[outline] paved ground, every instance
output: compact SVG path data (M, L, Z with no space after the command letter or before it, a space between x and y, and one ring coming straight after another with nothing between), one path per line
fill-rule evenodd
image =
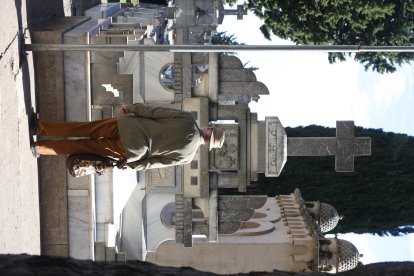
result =
M30 149L28 122L32 110L36 110L36 106L32 54L20 56L20 34L26 34L26 43L30 43L29 27L38 26L54 17L69 16L73 14L80 15L86 3L97 0L2 0L0 11L0 129L1 137L0 146L1 150L0 167L0 253L18 253L41 254L40 243L39 192L37 159L33 158Z
M30 56L26 61L19 57L19 29L24 30L27 26L27 21L25 14L25 4L18 1L5 0L0 11L0 49L1 53L0 66L0 131L2 138L1 143L0 176L0 253L25 253L40 254L40 233L38 187L37 161L30 153L28 125L28 116L35 105L33 78L33 68Z

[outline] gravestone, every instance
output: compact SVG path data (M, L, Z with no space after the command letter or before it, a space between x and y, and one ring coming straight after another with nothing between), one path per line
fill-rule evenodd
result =
M354 172L354 156L367 156L371 155L371 138L367 137L354 137L354 121L337 121L336 126L336 137L300 138L287 138L287 156L320 156L335 155L335 170L338 172Z

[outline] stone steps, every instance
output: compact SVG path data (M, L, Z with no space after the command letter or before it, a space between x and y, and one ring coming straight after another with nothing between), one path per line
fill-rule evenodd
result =
M126 253L124 252L116 252L115 248L113 247L106 247L105 242L95 242L95 261L111 261L122 262L126 262Z

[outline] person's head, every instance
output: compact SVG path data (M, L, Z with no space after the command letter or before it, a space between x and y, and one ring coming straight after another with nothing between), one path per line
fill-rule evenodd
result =
M204 145L210 149L208 150L212 150L214 148L220 148L223 146L225 138L225 134L224 130L216 126L211 126L213 127L207 127L202 129L202 130L204 134Z

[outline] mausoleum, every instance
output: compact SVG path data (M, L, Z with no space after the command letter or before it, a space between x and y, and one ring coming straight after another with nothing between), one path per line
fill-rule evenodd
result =
M298 189L291 194L274 197L247 195L250 186L262 172L268 177L279 177L289 156L310 156L335 155L336 171L353 171L354 156L370 154L370 138L354 137L352 121L338 121L336 137L316 138L288 138L278 117L267 117L263 122L250 110L248 104L269 93L268 88L235 56L218 53L186 53L125 51L103 52L71 52L35 53L35 65L38 90L42 91L39 97L39 110L41 118L51 120L86 121L119 116L119 106L124 103L141 103L166 106L191 112L201 128L218 123L227 132L224 147L210 152L205 148L200 148L192 162L186 165L142 172L113 170L102 176L89 176L76 179L66 173L64 158L41 157L40 168L55 168L54 173L41 179L45 198L53 192L57 199L44 202L43 211L45 215L44 254L58 255L99 261L108 260L145 260L164 265L185 266L221 273L282 270L293 271L341 271L355 267L359 259L359 254L355 247L347 241L325 238L322 232L332 230L338 222L338 214L330 204L315 202L305 202ZM150 45L158 43L199 44L210 43L211 38L224 16L237 15L240 20L246 12L239 6L236 11L226 10L218 0L170 0L167 6L152 6L123 7L118 3L101 4L87 11L83 17L65 18L44 29L33 31L33 43ZM237 195L223 195L220 191L231 188L239 190Z

